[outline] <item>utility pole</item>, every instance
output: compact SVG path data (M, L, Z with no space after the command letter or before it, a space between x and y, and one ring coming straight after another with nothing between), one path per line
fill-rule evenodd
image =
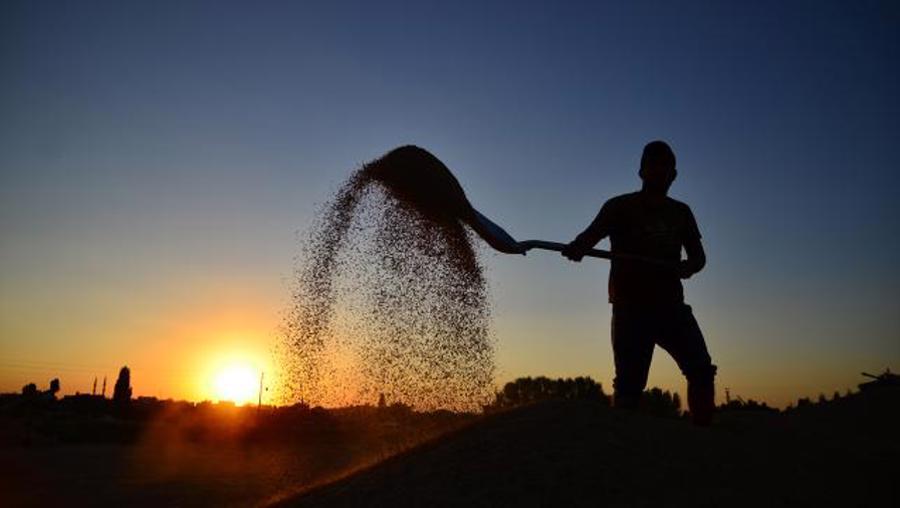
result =
M95 376L93 380L92 394L90 395L94 396L96 395L97 381L97 377Z
M257 415L259 415L261 407L261 401L263 392L264 372L265 371L261 371L260 375L259 390L258 396Z
M105 397L105 394L107 382L107 378L105 375L103 379L102 390L102 397L106 398Z

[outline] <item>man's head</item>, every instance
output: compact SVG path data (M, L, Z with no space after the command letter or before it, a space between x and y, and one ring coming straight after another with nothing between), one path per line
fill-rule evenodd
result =
M669 145L663 141L657 140L649 143L644 147L639 174L642 180L645 189L663 193L667 192L672 183L677 175L675 155Z

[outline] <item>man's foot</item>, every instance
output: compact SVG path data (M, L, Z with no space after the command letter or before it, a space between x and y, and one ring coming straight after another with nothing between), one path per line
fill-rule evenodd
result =
M688 403L692 421L696 426L707 427L711 425L715 408L715 391L713 382L705 383L689 382L688 387Z

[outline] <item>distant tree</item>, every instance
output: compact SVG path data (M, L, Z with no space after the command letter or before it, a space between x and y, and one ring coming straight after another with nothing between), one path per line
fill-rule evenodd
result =
M733 397L726 404L719 406L720 410L735 411L764 411L777 412L777 410L768 406L766 402L759 403L753 399L749 399L745 401L740 397ZM788 406L789 410L793 406Z
M411 417L413 413L412 407L402 402L395 402L385 407L387 408L385 409L392 419L403 419Z
M835 390L833 394L833 398L832 399L833 401L837 401L841 399L842 396L841 395L839 391Z
M378 401L378 408L385 408L386 406L386 401L384 393L380 393Z
M820 393L818 400L818 403L821 404L825 404L827 401L827 399L824 393Z
M550 379L543 376L534 378L528 377L519 378L504 385L503 389L495 394L495 401L490 405L485 407L485 411L510 408L546 400L561 399L593 400L605 404L609 404L609 398L604 392L601 384L588 377Z
M640 404L641 409L657 416L671 416L676 417L681 415L680 407L681 403L680 398L668 391L664 391L658 387L654 387L644 392Z
M23 386L22 391L22 395L28 397L36 396L38 393L37 387L35 383L30 383Z
M797 408L808 406L811 404L811 400L807 397L805 397L798 399L797 404Z
M56 395L60 390L60 382L58 378L54 378L50 383L48 393L51 397L55 399Z
M132 394L132 388L130 385L130 370L127 366L123 366L120 371L119 375L114 387L113 400L119 402L126 402L130 401Z

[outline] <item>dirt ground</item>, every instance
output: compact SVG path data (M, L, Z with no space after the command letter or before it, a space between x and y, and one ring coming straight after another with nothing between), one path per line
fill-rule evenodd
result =
M283 506L743 506L900 506L897 471L900 455L897 394L887 400L858 400L796 410L788 414L741 412L719 415L718 425L708 429L694 428L685 420L657 418L642 414L625 413L595 404L565 401L546 403L496 415L432 443L403 454L349 478L283 501Z
M152 436L130 444L5 443L0 446L0 506L572 506L900 506L896 467L900 462L900 405L896 392L883 397L861 397L802 408L786 413L742 411L719 414L717 424L710 429L693 428L687 420L618 411L594 402L553 401L465 420L452 428L413 432L402 426L384 426L362 433L352 426L314 435L297 431L283 439L191 441Z
M247 447L235 444L181 446L177 449L149 449L142 445L135 446L111 444L81 444L77 445L6 449L1 450L3 479L0 483L0 506L255 506L280 492L301 486L306 486L377 459L340 450L311 452L307 449L278 449L268 446Z
M251 417L224 423L222 418L207 420L193 412L140 427L133 440L130 432L114 432L109 428L123 425L110 417L94 418L76 417L71 425L44 416L44 421L56 422L55 432L35 432L24 418L0 417L0 507L19 506L234 506L261 506L275 499L345 475L375 463L455 427L474 416L419 416L403 412L399 416L369 408L359 411L305 412L295 419L291 414L264 419L258 424ZM119 437L122 442L97 442L97 438Z

